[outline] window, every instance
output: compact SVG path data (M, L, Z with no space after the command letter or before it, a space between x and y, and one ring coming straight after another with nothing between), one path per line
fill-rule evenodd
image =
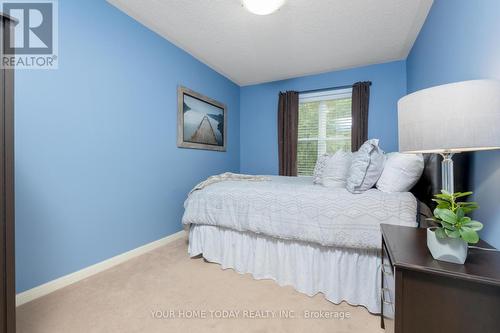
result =
M351 110L351 106L352 89L338 89L307 93L301 93L299 96L299 115L298 136L297 159L298 176L307 176L312 175L318 156L327 153L333 153L338 150L342 149L346 151L351 151L351 129L352 125Z

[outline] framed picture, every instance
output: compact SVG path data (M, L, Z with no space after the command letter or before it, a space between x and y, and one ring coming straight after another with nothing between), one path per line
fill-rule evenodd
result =
M187 148L221 151L226 151L227 110L225 105L208 97L202 95L184 87L180 86L178 89L178 132L177 143L178 147Z

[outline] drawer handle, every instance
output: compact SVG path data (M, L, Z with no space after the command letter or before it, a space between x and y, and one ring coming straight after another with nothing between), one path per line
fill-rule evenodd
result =
M392 305L393 303L389 301L386 301L385 298L385 291L390 292L389 289L385 288L381 288L381 298L383 303L388 305Z
M381 267L382 272L383 274L392 276L393 275L392 268L390 265L383 264ZM386 268L390 269L388 270L390 271L386 271Z

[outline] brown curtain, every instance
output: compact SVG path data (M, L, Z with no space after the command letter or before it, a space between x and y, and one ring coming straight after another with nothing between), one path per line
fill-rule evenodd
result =
M368 120L369 102L371 82L358 82L353 85L352 96L352 119L351 142L352 152L357 151L360 147L368 138Z
M280 92L279 96L278 111L278 134L279 156L279 174L283 176L297 176L297 154L298 132L298 115L299 93L294 91L290 91L286 92Z

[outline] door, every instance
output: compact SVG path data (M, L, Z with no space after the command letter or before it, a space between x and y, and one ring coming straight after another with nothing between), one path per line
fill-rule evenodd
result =
M6 69L0 68L0 265L1 269L0 276L0 333L15 333L15 267L14 244L14 104L13 106L14 73L12 69ZM0 13L1 27L0 35L1 41L0 43L1 55L3 55L3 42L7 33L9 34L14 21Z

